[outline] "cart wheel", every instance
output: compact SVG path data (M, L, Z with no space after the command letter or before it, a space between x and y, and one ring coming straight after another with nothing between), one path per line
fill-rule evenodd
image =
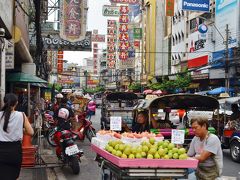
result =
M234 140L235 141L231 142L230 147L230 152L232 160L236 162L240 162L240 143L238 141Z
M111 172L110 173L110 180L119 180L121 179L117 177L117 175Z
M109 174L107 170L106 172L106 168L105 171L103 168L102 170L102 180L110 180L110 172Z

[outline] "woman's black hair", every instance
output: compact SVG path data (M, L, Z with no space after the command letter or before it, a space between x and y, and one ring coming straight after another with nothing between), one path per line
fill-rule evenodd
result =
M4 117L4 122L3 129L6 133L7 132L7 128L8 126L9 120L11 113L12 109L17 103L18 99L16 95L12 93L9 93L5 95L4 100L4 105L2 109L3 113L1 119Z

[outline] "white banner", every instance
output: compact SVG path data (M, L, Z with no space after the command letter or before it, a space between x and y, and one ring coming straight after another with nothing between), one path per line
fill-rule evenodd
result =
M5 61L5 68L8 69L14 69L14 45L13 40L7 42L6 40L7 44L6 52L5 56L6 54Z

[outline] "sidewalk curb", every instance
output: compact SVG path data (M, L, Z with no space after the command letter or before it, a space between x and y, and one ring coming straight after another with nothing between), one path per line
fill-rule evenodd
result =
M67 180L67 179L63 173L61 169L62 168L57 167L59 168L53 168L54 174L55 172L56 180Z
M55 174L54 170L51 169L53 168L46 168L47 180L57 180L56 174Z

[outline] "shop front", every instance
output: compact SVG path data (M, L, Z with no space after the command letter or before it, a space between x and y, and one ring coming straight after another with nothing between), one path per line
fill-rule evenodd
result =
M30 118L32 114L33 113L31 113L34 107L34 105L39 105L35 102L40 102L40 95L41 91L40 88L42 87L46 87L47 81L46 81L31 74L24 73L20 72L16 73L8 73L6 79L7 91L10 92L17 94L19 99L19 104L18 106L19 110L24 111Z
M191 90L194 91L202 91L208 89L209 81L209 70L210 66L208 66L208 55L204 55L206 56L203 56L191 59L188 60L187 65L188 68L191 72L192 83L194 84L198 84L198 87L197 87ZM193 86L191 87L196 87L194 86Z

